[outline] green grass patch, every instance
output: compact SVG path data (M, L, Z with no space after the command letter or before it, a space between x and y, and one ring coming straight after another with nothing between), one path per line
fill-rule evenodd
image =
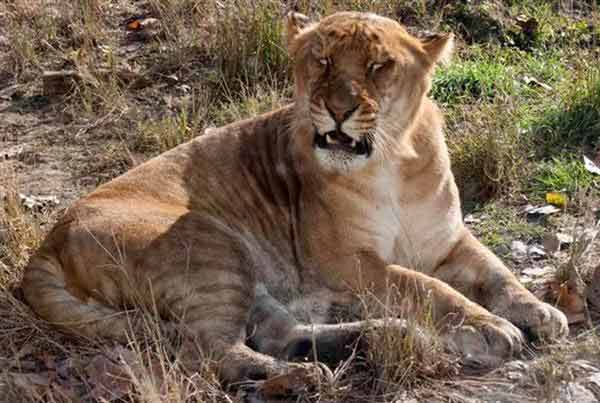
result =
M431 96L436 100L445 104L463 103L477 101L489 101L500 95L504 95L512 91L512 79L508 76L506 68L500 64L488 61L480 60L473 60L453 64L447 68L438 70L433 79L432 85Z
M515 48L502 48L486 46L472 46L467 53L456 56L455 62L446 68L438 69L433 78L431 95L436 101L451 106L458 104L481 102L494 102L512 97L523 97L528 99L547 98L549 90L547 86L553 87L559 84L567 74L562 53L556 50L548 51L536 50L532 52L528 52ZM514 98L513 102L523 102Z
M578 151L592 149L600 145L600 71L597 67L580 78L573 80L563 92L558 101L551 105L542 115L540 119L531 123L531 130L536 143L538 156L550 156L564 153L570 151Z
M495 203L490 203L474 211L482 221L474 227L474 231L481 241L487 246L494 249L500 246L510 244L511 240L520 239L527 243L534 239L539 239L543 234L545 227L527 222L526 218L512 207L502 205Z
M582 161L571 158L553 158L549 161L543 162L538 165L537 172L533 179L533 191L543 196L546 192L558 191L565 192L571 195L575 194L582 189L589 189L596 185L600 185L600 180L595 176L586 170Z

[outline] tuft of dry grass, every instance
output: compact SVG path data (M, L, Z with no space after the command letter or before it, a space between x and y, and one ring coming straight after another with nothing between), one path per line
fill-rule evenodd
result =
M6 287L16 285L20 279L22 270L27 262L29 256L40 244L44 234L40 226L41 220L25 210L21 202L15 182L14 176L6 175L0 183L0 187L5 189L5 195L0 194L0 198L3 198L0 213L0 290L6 289Z
M513 197L525 187L533 169L531 163L532 140L521 127L514 123L522 119L525 112L520 104L510 99L472 105L465 105L461 108L454 107L448 114L448 146L452 161L452 168L462 195L462 199L466 204L484 201L494 197Z
M291 87L286 81L280 82L274 79L263 84L258 84L251 86L244 86L236 91L230 88L226 82L222 83L225 100L219 104L212 114L211 122L217 126L228 124L228 123L250 118L272 110L278 109L287 104L291 101Z
M131 332L127 346L114 345L106 341L83 339L70 334L63 334L34 316L27 306L8 292L2 291L0 295L0 362L4 366L0 376L0 394L6 401L35 402L41 401L66 402L78 401L83 395L95 401L122 401L152 403L213 402L231 401L219 382L213 369L213 361L201 352L193 342L189 341L184 345L176 342L157 317L147 311L143 317L143 326Z
M420 292L415 292L415 298L409 303L412 307L407 313L407 302L394 286L390 288L385 300L381 301L368 291L360 295L363 317L369 319L402 317L406 322L406 331L402 335L391 325L367 333L367 350L364 364L372 374L367 388L370 398L399 396L409 390L415 390L437 380L450 379L459 372L458 357L448 352L441 334L441 327L433 321L431 299L427 296L419 296Z

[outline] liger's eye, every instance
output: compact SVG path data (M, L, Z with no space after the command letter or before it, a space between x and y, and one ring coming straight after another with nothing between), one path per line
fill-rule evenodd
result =
M384 63L371 63L368 68L369 72L370 73L374 73L383 67Z

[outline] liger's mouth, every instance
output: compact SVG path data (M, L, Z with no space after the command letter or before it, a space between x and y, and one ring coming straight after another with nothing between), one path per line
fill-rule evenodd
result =
M369 157L372 152L372 144L370 140L367 136L362 136L361 140L356 140L339 130L332 131L322 134L315 130L314 141L314 146L321 149L334 150L340 150L357 155Z

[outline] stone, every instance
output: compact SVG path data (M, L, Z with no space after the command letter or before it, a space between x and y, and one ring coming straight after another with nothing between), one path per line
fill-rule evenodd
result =
M572 382L565 385L561 385L559 392L559 396L557 401L564 402L591 403L597 403L598 401L592 392L580 384Z
M535 245L533 245L528 248L527 253L530 258L535 260L539 260L544 258L547 256L546 255L545 251L541 248Z
M43 92L45 96L58 96L65 95L72 91L81 80L82 78L80 74L72 70L63 70L59 71L47 71L42 74Z
M515 261L523 261L527 258L528 254L528 250L526 245L524 242L517 240L511 242L511 248L512 256Z

